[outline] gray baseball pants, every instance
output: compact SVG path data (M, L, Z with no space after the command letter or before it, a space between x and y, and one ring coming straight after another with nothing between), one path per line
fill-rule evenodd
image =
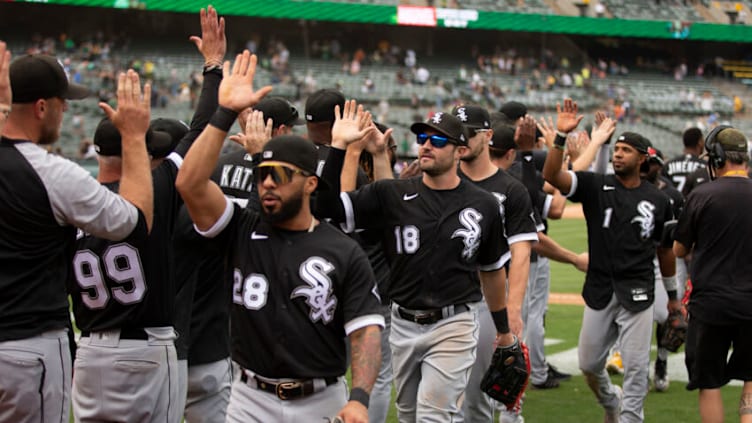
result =
M187 423L224 423L230 396L230 390L232 382L232 374L231 359L227 358L210 363L192 366L188 366L187 400L184 415Z
M653 317L652 306L640 312L635 313L624 309L614 294L608 305L603 310L595 310L585 305L578 347L579 365L589 386L594 393L600 405L609 410L618 407L618 399L616 391L605 368L610 349L618 338L624 367L623 398L619 423L643 422L643 403L648 391L649 357Z
M482 301L478 305L479 334L476 357L470 375L465 393L465 400L460 412L454 420L456 422L493 422L495 405L491 398L481 391L480 384L483 376L488 369L494 352L494 342L497 332L486 302Z
M381 334L381 366L378 376L371 392L368 411L370 423L385 423L390 408L393 376L392 369L392 360L391 347L389 343L389 337L391 326L391 310L390 306L383 306L382 310L385 321L385 326Z
M548 258L539 256L537 262L531 263L528 288L525 295L527 310L525 321L525 342L528 348L531 367L530 383L541 384L545 382L548 376L548 365L545 358L544 345L545 334L544 321L549 296L550 280L550 263Z
M74 366L74 374L72 394L75 422L106 422L113 421L175 423L180 422L182 411L178 409L178 368L176 351L174 345L175 333L172 327L146 328L149 340L120 339L120 330L96 332L80 339Z
M390 339L395 386L397 391L396 404L400 423L441 423L454 421L460 411L473 363L475 362L479 332L478 325L478 308L477 304L468 304L471 310L446 317L433 324L420 324L403 319L397 312L397 304L392 305L392 325Z
M68 423L70 407L71 373L71 361L67 329L56 329L30 338L0 342L0 423Z
M250 377L249 382L241 381L239 371L233 381L227 413L227 423L271 423L325 422L327 418L333 418L346 405L348 398L348 391L346 382L343 377L336 383L308 396L290 400L283 400L271 393L256 388L254 379ZM280 380L268 379L264 379L277 384Z

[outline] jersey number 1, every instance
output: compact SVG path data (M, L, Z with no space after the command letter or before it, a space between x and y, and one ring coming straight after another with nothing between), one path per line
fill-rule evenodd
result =
M109 291L100 266L100 258L90 250L81 250L76 253L73 260L73 265L77 283L83 290L81 294L83 303L90 309L100 309L106 307L111 295L120 304L127 305L141 301L147 289L138 250L128 244L120 243L109 247L102 256L102 261L108 277L121 286L113 286ZM93 294L87 290L93 289ZM126 284L130 285L127 290Z

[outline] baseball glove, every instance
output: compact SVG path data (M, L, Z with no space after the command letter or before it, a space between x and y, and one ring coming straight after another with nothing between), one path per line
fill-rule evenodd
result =
M490 366L483 377L480 386L482 391L495 400L505 405L508 410L513 411L519 408L521 399L527 385L530 372L530 364L527 346L515 338L514 344L506 347L497 347L493 355Z
M664 325L664 329L660 341L660 346L671 352L676 352L681 346L685 342L687 330L687 322L684 314L680 311L672 311L669 315Z

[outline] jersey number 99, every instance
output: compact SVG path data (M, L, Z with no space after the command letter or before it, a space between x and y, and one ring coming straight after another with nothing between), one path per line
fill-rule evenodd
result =
M141 301L146 292L147 288L138 250L128 244L122 243L110 246L104 253L101 258L89 250L81 250L76 253L73 260L74 271L78 285L83 289L81 294L83 303L90 309L101 309L106 307L111 297L123 305L133 304ZM118 285L108 289L103 273L100 266L100 262L104 264L104 268L108 277Z

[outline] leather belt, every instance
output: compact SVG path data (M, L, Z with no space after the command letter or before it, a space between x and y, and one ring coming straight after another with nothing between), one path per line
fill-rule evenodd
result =
M120 334L119 339L142 340L148 340L149 336L143 328L120 328L119 331ZM92 332L88 331L82 331L81 334L82 337L90 337ZM94 334L101 332L109 332L107 331L93 331ZM112 329L117 330L119 329Z
M274 394L281 400L291 400L308 396L317 392L314 379L301 380L297 380L275 383L264 380L256 376L249 376L247 372L241 369L241 374L240 381L252 387ZM335 377L329 377L321 379L325 382L325 386L336 384L339 378Z
M469 311L470 307L466 304L456 304L437 309L421 310L412 310L399 306L397 307L397 311L400 317L409 321L424 325L436 323L441 320L455 315L461 313Z

